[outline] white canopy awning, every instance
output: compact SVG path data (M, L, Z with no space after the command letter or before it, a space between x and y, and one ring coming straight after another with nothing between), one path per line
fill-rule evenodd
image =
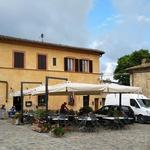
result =
M75 92L73 93L79 95L88 94L99 94L104 91L105 87L98 84L94 84L80 83L73 83L68 81L68 82L63 83L54 85L48 87L48 91L50 95L64 95L68 94L72 92ZM45 86L37 89L33 92L31 93L34 95L44 94L45 92Z
M102 84L100 85L105 86L105 88L104 92L113 93L142 93L142 89L139 87L128 86L120 85L112 83L104 83L106 84Z
M110 83L102 84L97 84L79 83L74 83L67 81L67 82L59 84L48 86L48 91L49 95L66 95L72 92L77 95L85 95L83 94L94 95L102 93L100 92L111 93L140 93L142 92L141 88L138 87L126 86L115 84ZM24 95L36 95L45 94L45 85L41 85L31 89L25 90L23 92ZM21 96L20 91L18 91L16 92L11 94L11 96Z

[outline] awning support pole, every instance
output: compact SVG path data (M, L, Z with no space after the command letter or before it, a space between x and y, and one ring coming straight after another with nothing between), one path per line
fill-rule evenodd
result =
M20 90L21 96L20 94L21 100L21 121L23 124L23 111L24 107L23 109L24 104L24 100L23 89L24 84L42 84L42 82L21 82L21 92Z
M55 77L47 76L46 77L45 82L46 80L45 85L45 94L46 106L46 110L48 113L48 83L49 79L59 80L63 80L68 81L68 78Z
M122 93L119 93L119 106L121 110L122 100Z

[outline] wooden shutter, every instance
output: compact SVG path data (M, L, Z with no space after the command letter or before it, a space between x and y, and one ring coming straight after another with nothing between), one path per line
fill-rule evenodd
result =
M77 59L75 59L75 72L79 72L79 60Z
M91 59L89 62L89 72L92 73L93 71L93 63Z
M68 63L68 58L65 57L64 60L64 71L68 71L68 66L67 61Z
M24 53L20 52L14 52L14 67L17 68L24 68Z
M46 71L46 55L38 55L38 69L45 69Z
M83 71L82 66L82 60L80 58L79 63L79 71L82 72Z

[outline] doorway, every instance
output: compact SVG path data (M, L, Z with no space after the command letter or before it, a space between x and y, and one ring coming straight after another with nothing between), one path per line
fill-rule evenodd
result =
M99 98L95 98L94 101L95 107L95 111L98 110Z
M16 110L17 111L21 111L21 97L19 96L15 97L13 97L13 106L15 106Z
M102 98L102 104L100 105L104 106L105 104L105 98Z
M83 96L83 107L89 106L89 95L85 96Z

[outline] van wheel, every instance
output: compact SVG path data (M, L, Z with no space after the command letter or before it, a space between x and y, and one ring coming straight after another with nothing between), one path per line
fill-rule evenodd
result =
M145 123L145 119L143 115L138 115L137 117L137 121L142 124Z

